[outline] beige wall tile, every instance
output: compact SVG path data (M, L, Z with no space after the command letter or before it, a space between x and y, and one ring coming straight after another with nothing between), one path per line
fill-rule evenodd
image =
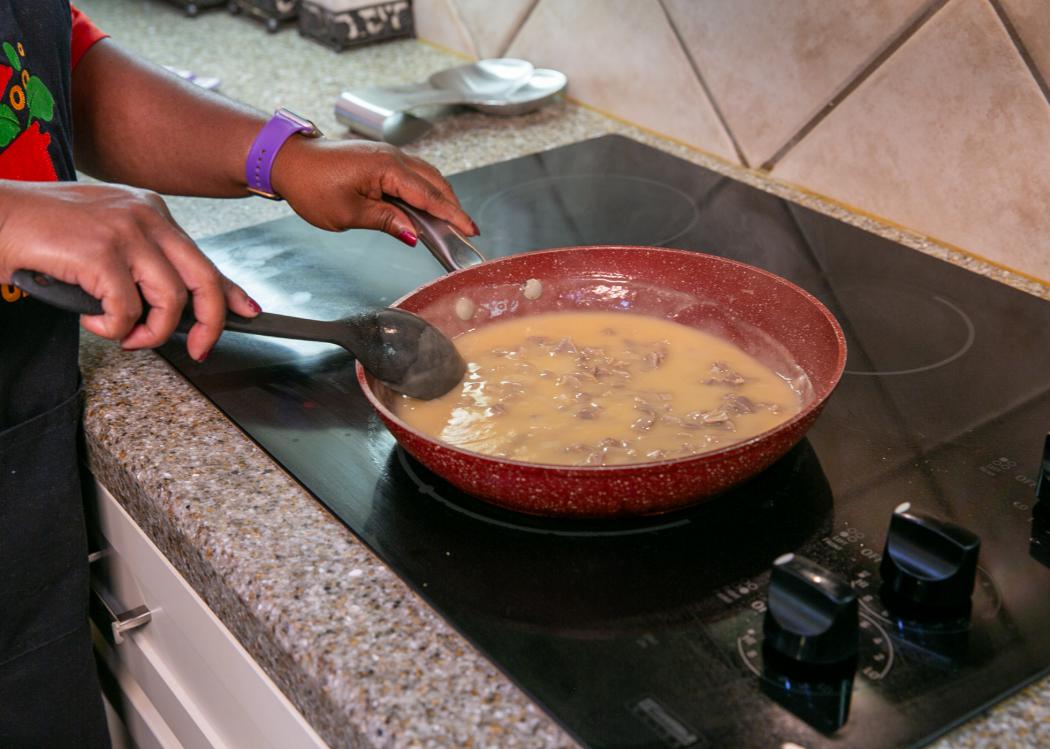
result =
M539 66L559 69L568 75L568 96L614 115L731 160L736 160L732 144L717 118L658 0L540 0L509 48L508 56L525 58Z
M1050 109L987 0L951 0L776 166L774 175L861 208L1023 272L1050 280L1050 147Z
M502 56L530 10L535 5L535 0L500 0L496 3L491 0L451 0L458 9L460 17L470 34L481 58L489 58Z
M780 0L665 0L666 7L727 123L751 166L765 163L886 45L928 1L920 0Z
M1046 0L999 0L1007 15L1044 79L1050 80L1050 2Z
M415 0L413 4L414 19L417 37L471 58L477 58L479 55L472 38L459 15L458 8L452 4L454 0Z

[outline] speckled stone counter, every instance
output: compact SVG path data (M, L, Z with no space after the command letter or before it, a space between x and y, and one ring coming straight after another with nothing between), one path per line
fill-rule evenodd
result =
M331 746L418 747L568 747L576 745L564 732L416 596L301 487L160 358L151 352L125 353L109 342L85 336L81 364L88 392L85 425L92 469ZM329 135L346 138L346 130L334 120L332 107L340 91L351 86L415 81L462 61L422 43L405 40L338 54L299 37L293 27L268 36L256 22L215 10L192 20L165 3L128 0L82 0L78 3L121 44L157 62L220 77L224 94L266 110L283 105L314 119ZM624 134L935 256L1049 299L1048 288L953 250L715 160L570 103L559 102L537 113L505 120L467 113L441 120L430 134L407 148L449 174L610 132ZM1042 680L946 736L934 747L1034 747L1050 745L1050 680ZM288 214L288 206L259 199L233 201L171 198L172 212L192 236L204 237Z

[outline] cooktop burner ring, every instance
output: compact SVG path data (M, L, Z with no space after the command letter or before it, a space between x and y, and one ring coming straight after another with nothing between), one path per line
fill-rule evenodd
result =
M488 504L482 500L470 497L466 501L478 504L476 509L443 496L432 483L425 480L419 473L421 466L413 461L399 444L395 449L399 464L421 493L428 496L452 510L478 521L517 531L536 534L572 537L610 537L636 535L686 526L692 522L689 509L657 516L619 519L576 519L550 518L519 513Z
M476 212L477 220L486 227L485 240L495 246L505 246L514 250L548 248L568 245L619 245L664 246L687 234L699 222L700 210L692 197L674 186L653 179L625 174L586 173L546 176L511 185L487 197ZM567 214L574 239L567 244L563 238L565 229L559 222L545 222L543 217L552 213ZM621 217L612 234L610 224L604 217L610 215ZM523 235L529 237L529 247L517 247ZM556 227L557 234L544 234L547 225ZM632 220L624 226L622 216L631 216ZM662 232L654 234L653 225L662 226ZM508 217L524 225L507 224ZM507 210L507 203L512 204L513 210ZM487 216L500 218L488 220Z
M932 295L932 299L956 313L963 323L966 330L966 337L964 342L951 354L941 359L922 366L892 370L857 370L846 368L844 374L867 376L895 376L915 374L940 368L949 364L963 356L971 349L975 341L976 335L975 327L972 321L965 311L945 298L938 295Z
M825 304L840 323L846 338L848 355L844 374L865 377L896 377L926 373L950 365L968 354L977 343L977 327L963 303L956 297L894 277L853 273L826 273L822 279L802 277L799 282Z

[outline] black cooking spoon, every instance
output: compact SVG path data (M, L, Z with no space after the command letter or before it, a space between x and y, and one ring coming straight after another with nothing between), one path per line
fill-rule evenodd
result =
M253 318L245 318L227 311L224 330L282 338L325 342L338 345L350 352L368 372L396 391L421 399L434 399L452 390L463 378L467 367L451 340L431 324L414 314L396 308L383 308L335 321L319 321L263 312ZM44 274L19 269L12 276L13 283L27 293L50 305L79 314L96 315L103 313L101 302L77 286L62 282ZM176 330L185 334L195 322L192 307L187 305Z

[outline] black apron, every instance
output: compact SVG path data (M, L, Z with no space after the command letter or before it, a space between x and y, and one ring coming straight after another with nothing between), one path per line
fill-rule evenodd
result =
M81 412L81 391L76 387L51 408L0 433L0 470L3 476L0 503L0 747L109 747L90 638L87 615L88 592L87 545L77 459L77 437ZM76 368L76 349L52 351L51 364Z
M87 547L77 450L81 411L78 365L78 324L76 316L47 307L10 286L0 285L0 747L84 748L109 747L109 743L89 633ZM74 180L70 104L70 8L67 0L0 0L0 121L0 178Z

